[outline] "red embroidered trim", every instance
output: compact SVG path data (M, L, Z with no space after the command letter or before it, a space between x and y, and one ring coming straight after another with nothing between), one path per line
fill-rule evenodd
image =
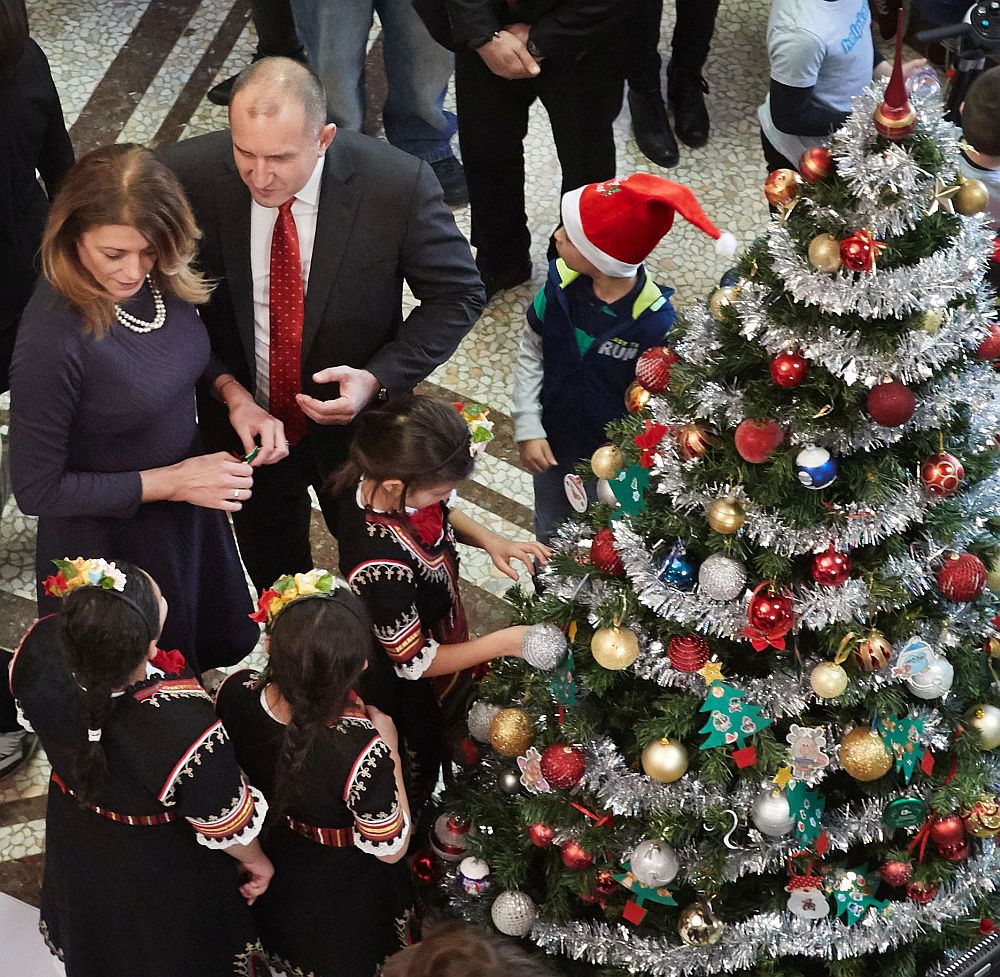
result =
M89 804L80 801L75 791L67 786L55 771L51 771L51 779L64 794L74 797L83 806L95 813L109 820L131 826L150 826L161 825L173 822L179 819L179 815L172 812L165 812L154 815L127 815L112 811L97 805Z
M354 842L351 828L328 828L313 826L287 816L286 821L291 829L298 834L318 844L330 847L343 848L353 847Z

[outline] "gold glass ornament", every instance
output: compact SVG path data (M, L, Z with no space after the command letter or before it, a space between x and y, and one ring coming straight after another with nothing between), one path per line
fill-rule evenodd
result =
M840 242L830 234L822 233L813 238L809 245L807 254L810 264L818 270L832 274L840 269L842 262L840 251Z
M888 773L893 763L893 758L878 733L866 727L857 727L846 733L840 743L839 755L841 764L846 772L854 779L864 782L874 781Z
M677 436L681 457L686 460L703 457L711 444L713 437L711 429L705 424L698 422L689 422L680 429Z
M742 527L746 517L745 509L737 500L730 497L726 497L712 502L707 508L706 519L710 527L715 531L721 534L727 535L736 533Z
M988 838L996 836L1000 831L1000 803L995 795L983 793L975 804L962 809L961 814L966 831L973 836L980 838Z
M640 652L640 645L636 635L630 628L612 627L603 627L595 632L591 641L591 650L594 660L603 667L609 670L620 670L626 668L636 660Z
M718 321L722 321L723 317L723 311L727 306L731 305L736 295L736 288L732 286L723 286L715 289L708 300L708 304L711 315Z
M891 643L878 632L873 630L859 641L853 652L854 661L864 671L877 671L886 665L891 657L893 650Z
M652 396L651 392L646 389L637 381L633 381L628 387L625 394L625 405L629 413L636 413L647 406Z
M832 662L821 662L813 668L810 674L810 685L817 696L826 699L838 698L846 689L849 681L847 673L840 664Z
M700 901L681 910L678 920L678 932L683 942L690 946L704 947L715 944L722 937L725 927L724 923L716 917L708 903Z
M930 334L936 333L940 328L943 323L945 316L945 311L942 309L932 309L924 312L920 317L918 323L920 329Z
M990 704L977 704L970 707L965 714L965 722L978 733L978 744L982 750L992 750L1000 745L1000 709Z
M965 216L973 216L986 210L989 199L989 192L986 186L982 181L975 179L964 179L961 187L953 199L954 207L957 212Z
M663 737L649 743L642 753L641 760L643 771L651 778L660 783L671 783L681 778L688 769L688 753L683 744L676 740Z
M522 708L513 707L501 709L494 717L490 725L489 742L495 751L505 757L515 757L524 754L534 741L534 729L529 715Z
M596 478L609 480L614 478L624 466L624 457L621 451L613 445L608 444L602 446L595 450L591 457L591 468Z
M1000 556L992 562L987 574L987 581L986 585L989 590L994 593L1000 593Z

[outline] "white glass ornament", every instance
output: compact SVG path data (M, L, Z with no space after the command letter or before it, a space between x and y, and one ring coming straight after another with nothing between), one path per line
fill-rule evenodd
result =
M771 837L780 837L789 833L795 825L795 818L791 812L786 792L778 789L765 789L758 794L751 807L751 819L758 830Z
M537 916L537 911L533 900L525 893L514 890L506 890L498 895L491 908L491 916L494 924L501 933L514 937L523 937L529 933Z
M645 886L656 888L667 884L675 878L681 866L673 848L665 842L648 839L636 846L629 861L630 869L637 880Z
M906 85L908 92L911 96L928 99L933 98L940 99L942 94L942 86L936 71L930 64L926 64L911 72L906 79Z
M934 656L927 667L910 675L905 681L911 693L921 699L932 699L941 697L951 689L954 676L954 670L952 664L945 658L941 656Z
M469 895L479 896L489 888L490 882L490 868L487 861L470 856L463 859L458 868L456 876L456 880L460 888Z
M620 504L614 493L611 485L609 481L605 479L599 479L597 483L596 492L598 500L602 503L612 508L618 508Z

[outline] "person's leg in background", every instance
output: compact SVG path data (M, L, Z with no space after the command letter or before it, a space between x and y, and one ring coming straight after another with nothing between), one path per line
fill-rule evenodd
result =
M37 735L26 730L18 722L15 703L9 687L8 676L12 653L5 649L0 649L0 779L11 776L32 756L38 745Z
M668 101L674 114L674 130L678 138L687 145L696 149L708 141L710 122L704 99L708 86L702 73L709 52L720 0L675 0L676 19L672 40L672 52L667 74L667 91Z
M453 55L433 40L409 0L376 0L376 6L382 26L384 59L388 90L383 116L386 137L391 144L422 159L431 165L442 187L446 204L460 206L468 203L468 191L462 165L454 156L451 141L457 130L456 116L443 107L449 81L455 68Z

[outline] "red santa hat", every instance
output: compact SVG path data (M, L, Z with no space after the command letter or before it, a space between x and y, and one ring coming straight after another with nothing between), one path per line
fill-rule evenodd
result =
M732 234L720 232L706 215L691 190L681 184L647 173L638 174L589 185L570 191L563 196L561 208L565 232L574 246L602 273L617 277L631 277L671 227L676 213L714 239L717 252L730 257L735 254L736 240Z

